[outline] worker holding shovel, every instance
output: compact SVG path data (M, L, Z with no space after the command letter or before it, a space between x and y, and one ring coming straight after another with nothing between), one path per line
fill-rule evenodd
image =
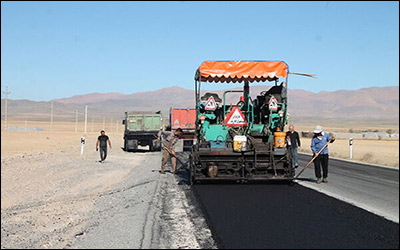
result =
M311 148L315 158L314 162L315 170L315 174L317 179L316 183L319 184L321 183L321 164L322 166L323 178L322 182L327 183L328 181L327 176L328 178L328 163L329 157L327 144L330 143L328 142L333 143L335 139L335 137L334 136L330 137L329 134L323 132L321 126L317 125L314 130L314 135L311 141Z
M174 132L161 130L157 135L158 136L158 140L161 140L161 136L163 136L163 142L162 159L161 170L161 174L165 174L165 166L170 156L171 156L172 169L172 173L175 173L176 169L176 166L177 158L174 151L174 147L178 139L182 137L183 133L182 129L178 128Z

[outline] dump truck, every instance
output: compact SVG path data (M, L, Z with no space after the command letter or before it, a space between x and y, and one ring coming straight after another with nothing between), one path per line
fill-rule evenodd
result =
M150 151L161 151L161 143L157 140L156 136L158 132L162 127L162 116L160 112L141 112L136 111L134 112L125 112L125 119L121 122L125 125L124 138L124 151L136 151L139 145L142 146L149 146Z
M281 180L292 181L295 174L293 163L293 158L287 148L284 128L287 123L288 111L287 87L288 79L288 65L282 61L204 61L195 72L195 89L196 119L195 124L196 142L193 146L190 158L190 170L191 182L232 180L242 182L257 180ZM240 84L244 87L239 90L226 90L220 97L217 93L200 91L201 83L227 83L231 86ZM273 82L273 87L267 86L252 99L250 93L250 85L254 82ZM228 95L239 95L238 99L232 103L227 102Z
M180 140L182 141L182 151L191 151L193 145L196 138L195 134L196 108L185 108L171 107L169 114L169 122L170 122L169 126L172 132L179 128L183 129L183 136Z

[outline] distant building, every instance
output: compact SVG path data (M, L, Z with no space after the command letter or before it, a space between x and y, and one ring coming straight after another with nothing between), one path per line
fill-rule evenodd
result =
M362 134L364 139L365 138L390 138L390 135L388 133L384 132L364 132Z
M359 133L354 133L338 132L333 132L333 136L334 135L336 139L347 139L351 138L356 139L361 139L363 138L363 134Z
M399 134L392 134L391 133L390 138L399 138Z

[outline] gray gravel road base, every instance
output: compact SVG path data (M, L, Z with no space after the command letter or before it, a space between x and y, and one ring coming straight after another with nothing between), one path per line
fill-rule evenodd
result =
M187 185L182 182L179 176L168 173L164 175L159 174L161 156L160 152L128 153L119 148L113 148L104 164L98 162L98 152L87 152L83 158L63 152L52 155L43 154L2 159L2 167L1 248L216 248L200 210L191 204Z

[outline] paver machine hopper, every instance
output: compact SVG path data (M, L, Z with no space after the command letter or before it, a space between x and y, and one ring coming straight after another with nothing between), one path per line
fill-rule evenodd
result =
M288 105L287 95L288 71L288 65L282 61L204 61L197 70L195 76L196 124L196 143L193 147L190 162L191 182L232 180L242 182L258 180L293 180L295 172L292 162L292 158L286 147L286 138L284 130L288 115L287 111ZM200 84L207 83L225 83L229 85L240 85L240 90L229 90L222 93L202 93ZM257 94L253 99L250 94L250 86L253 82L272 83L272 87L266 85L265 90ZM228 104L228 97L239 93L238 101Z

